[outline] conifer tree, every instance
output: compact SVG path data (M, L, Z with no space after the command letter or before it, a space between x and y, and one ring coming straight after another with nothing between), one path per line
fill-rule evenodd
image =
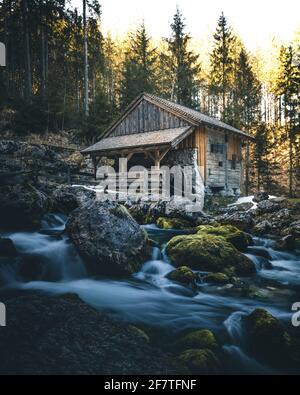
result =
M239 53L235 68L234 83L233 92L233 118L231 124L237 128L248 129L260 120L261 87L261 85L258 79L254 73L251 65L249 55L243 46Z
M143 92L154 93L156 85L155 76L156 51L153 47L151 38L148 36L144 22L139 27L135 33L131 34L130 39L129 47L125 54L125 58L123 66L122 78L120 91L121 97L121 107L124 108L138 95Z
M281 103L282 114L279 115L283 117L284 131L283 140L288 139L289 173L289 192L290 196L293 196L294 188L294 158L296 129L299 124L299 68L296 59L295 52L292 46L286 47L282 46L281 49L279 59L279 67L275 90L276 95L278 96Z
M190 35L185 32L185 25L183 17L178 7L171 24L172 34L170 38L166 40L168 51L166 54L161 54L161 63L163 68L162 73L164 74L168 74L171 81L171 86L168 92L164 92L167 94L168 98L189 107L198 107L197 99L199 84L199 75L200 71L199 56L189 49L189 46L191 39Z
M216 32L214 35L214 47L210 57L211 66L210 81L210 92L215 98L214 112L212 115L219 116L222 120L227 121L230 116L229 102L230 91L232 88L233 75L234 67L233 46L235 39L235 37L230 27L228 26L226 18L223 11L218 21Z

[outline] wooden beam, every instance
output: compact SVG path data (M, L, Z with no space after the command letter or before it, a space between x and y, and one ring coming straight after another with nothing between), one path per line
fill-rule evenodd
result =
M160 164L162 160L170 150L170 148L166 149L164 151L156 150L154 156L155 167L159 169L160 168Z
M97 175L97 171L98 165L100 161L100 157L94 156L93 155L92 160L94 168L94 177L96 181Z

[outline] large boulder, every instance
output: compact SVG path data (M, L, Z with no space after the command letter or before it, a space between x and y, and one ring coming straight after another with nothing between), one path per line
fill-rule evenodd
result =
M85 260L89 269L92 274L126 275L131 274L139 270L147 253L147 235L138 224L130 215L125 207L110 201L104 202L93 200L73 211L67 224L66 228L70 236L81 255Z
M99 375L160 374L167 369L176 372L172 362L166 354L151 346L142 331L127 324L115 322L110 318L85 304L74 295L67 295L59 297L50 297L37 295L16 296L5 301L8 319L6 327L0 329L0 347L1 351L0 366L0 374L43 375Z
M171 239L167 245L166 250L167 253L174 265L178 267L185 265L195 270L211 272L228 272L243 275L247 275L255 273L255 266L253 262L235 248L232 244L228 242L222 237L213 235L201 234L189 235L177 236Z
M45 194L29 184L24 185L6 186L0 187L0 228L11 229L15 230L20 229L35 229L39 228L42 217L48 211L50 204L48 197Z
M248 235L242 231L235 227L231 225L222 225L216 226L202 225L197 228L197 234L210 234L224 237L226 241L227 241L234 245L238 250L242 251L246 251L247 247L253 244L253 241L250 235Z
M237 211L232 213L229 211L230 212L215 217L215 220L219 223L225 225L230 225L234 226L239 229L246 232L251 230L254 224L254 213L251 211Z
M272 366L288 369L294 373L300 371L300 343L295 339L289 335L280 321L267 311L263 309L255 309L252 313L245 317L245 321L249 344L249 349L256 355L261 358Z
M67 214L69 214L80 206L83 206L88 203L88 201L96 199L96 192L91 189L81 186L76 187L65 185L63 185L56 188L51 195L52 211L57 212L61 212Z

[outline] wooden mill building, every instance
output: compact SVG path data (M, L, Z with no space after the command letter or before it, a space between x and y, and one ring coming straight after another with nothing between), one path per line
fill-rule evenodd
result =
M137 165L141 165L149 169L153 166L159 167L165 165L193 166L202 178L207 193L216 194L240 194L243 183L244 168L243 163L243 148L252 138L248 134L214 118L203 114L197 111L164 99L155 96L151 94L143 93L132 102L126 110L108 129L101 140L92 146L82 151L82 155L92 157L95 168L99 165L101 158L109 158L114 159L117 167L118 158L128 158L128 168ZM115 169L120 172L126 169Z

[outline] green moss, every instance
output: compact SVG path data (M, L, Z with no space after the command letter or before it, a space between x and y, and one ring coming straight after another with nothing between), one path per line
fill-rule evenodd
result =
M171 272L167 275L167 278L173 281L187 285L192 284L193 284L197 281L198 277L199 276L195 273L189 268L185 266L182 266Z
M210 283L222 285L227 284L230 282L230 279L226 274L222 273L211 273L206 276L205 275L204 281Z
M300 354L299 355L300 347L300 343L289 335L280 321L264 309L256 309L251 314L246 317L246 321L250 345L252 352L266 361L272 366L288 368L292 368L297 367L299 372Z
M164 229L178 229L182 230L191 228L191 226L189 222L185 220L178 218L169 218L159 217L156 222L158 227Z
M190 349L182 353L179 357L179 363L183 365L191 374L216 374L220 369L220 364L215 354L211 350L207 349Z
M150 343L150 339L148 335L141 329L135 326L131 325L130 324L130 329L138 338L143 339L146 343Z
M111 210L111 213L115 215L117 217L122 219L125 218L131 217L131 215L128 210L127 210L125 206L118 204L116 207Z
M219 225L217 226L204 225L197 227L197 233L202 234L202 233L215 235L224 237L226 241L230 242L232 244L241 251L245 251L250 244L252 244L252 238L248 235L237 228L231 225Z
M190 333L184 336L178 340L174 343L174 346L176 350L199 349L204 349L202 348L208 349L215 350L218 346L216 339L214 335L210 330L204 330L197 330Z
M177 236L171 239L167 245L166 252L175 266L187 266L195 270L214 272L224 272L225 270L233 267L236 274L245 275L251 274L255 272L255 266L252 261L241 253L231 244L226 241L223 237L213 235L201 234Z

